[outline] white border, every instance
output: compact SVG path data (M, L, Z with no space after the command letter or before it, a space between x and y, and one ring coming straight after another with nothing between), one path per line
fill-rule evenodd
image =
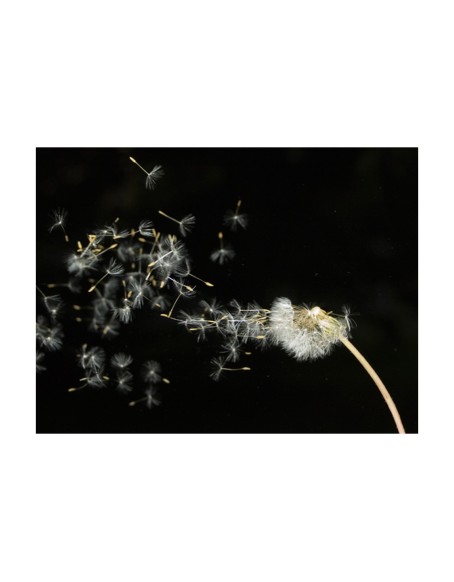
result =
M450 359L451 246L452 150L452 91L449 84L453 48L448 3L396 2L232 2L226 4L208 2L120 3L80 2L75 6L52 2L8 5L1 42L3 58L2 203L3 320L4 348L1 412L2 456L2 521L4 558L0 566L2 580L88 581L147 580L172 581L365 580L452 579L453 568L442 527L452 522L452 477L448 472L451 456L452 375L446 366ZM420 147L420 436L209 435L191 436L135 435L34 435L34 378L31 324L33 317L35 150L36 146L416 146Z

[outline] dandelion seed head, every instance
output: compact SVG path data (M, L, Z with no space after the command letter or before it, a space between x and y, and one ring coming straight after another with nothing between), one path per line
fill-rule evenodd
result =
M273 302L268 319L268 335L272 343L281 347L298 360L312 360L324 357L329 354L333 347L343 339L348 337L348 328L344 318L332 315L318 306L311 308L304 306L294 306L288 298L278 298Z

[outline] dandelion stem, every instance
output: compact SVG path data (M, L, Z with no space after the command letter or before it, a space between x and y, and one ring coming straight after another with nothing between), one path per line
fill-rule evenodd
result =
M390 394L376 372L365 358L347 338L341 338L342 342L345 346L357 359L362 365L371 377L375 383L383 397L392 415L398 430L399 434L405 434L405 430L397 408Z

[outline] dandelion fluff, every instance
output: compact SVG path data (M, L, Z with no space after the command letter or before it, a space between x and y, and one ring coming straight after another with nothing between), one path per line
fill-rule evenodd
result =
M331 315L319 307L310 308L305 306L294 306L288 298L277 298L272 304L269 316L269 335L271 342L279 346L298 360L312 360L324 357L329 354L333 347L348 336L347 325L343 319Z

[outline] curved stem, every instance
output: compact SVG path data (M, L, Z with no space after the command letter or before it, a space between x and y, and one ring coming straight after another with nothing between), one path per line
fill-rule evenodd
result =
M390 394L376 372L364 357L347 338L341 338L342 342L345 346L359 361L369 374L375 383L383 397L392 415L398 430L399 434L405 434L405 430L397 408Z

